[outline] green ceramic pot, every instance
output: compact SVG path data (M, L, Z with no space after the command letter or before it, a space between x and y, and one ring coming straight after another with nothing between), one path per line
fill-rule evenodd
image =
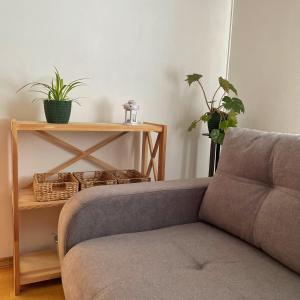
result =
M46 119L48 123L66 124L69 122L71 111L72 105L72 101L68 101L48 100L44 100L44 108Z
M213 112L209 121L207 122L209 134L214 129L219 129L219 125L221 118L219 113L217 112Z

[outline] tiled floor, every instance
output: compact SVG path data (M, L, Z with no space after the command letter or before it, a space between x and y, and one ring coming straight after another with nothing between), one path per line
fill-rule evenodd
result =
M13 285L13 272L12 268L0 268L0 299L3 300L64 300L64 298L62 286L59 280L55 280L41 283L37 284L29 285L22 289L22 291L20 295L16 297L14 296Z

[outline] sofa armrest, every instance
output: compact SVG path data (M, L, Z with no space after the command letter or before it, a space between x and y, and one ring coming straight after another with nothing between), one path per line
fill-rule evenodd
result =
M86 240L109 235L143 231L156 229L169 226L195 222L198 221L198 213L203 196L210 181L209 177L200 179L186 180L167 181L109 186L96 187L84 190L78 193L66 203L61 212L59 219L58 232L60 259L75 245Z

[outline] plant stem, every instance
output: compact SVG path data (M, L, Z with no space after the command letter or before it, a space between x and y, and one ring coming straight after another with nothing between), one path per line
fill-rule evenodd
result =
M224 92L220 99L219 104L219 108L221 105L222 99L223 99L226 93Z
M220 104L217 108L217 110L221 110L222 108L223 107L224 107L223 103L221 106Z
M199 79L198 82L202 90L205 100L207 106L209 110L210 113L211 111L211 107L209 105L207 97L204 89Z
M216 90L213 96L212 101L212 105L213 107L213 103L215 102L215 97L217 93L221 87L220 85Z

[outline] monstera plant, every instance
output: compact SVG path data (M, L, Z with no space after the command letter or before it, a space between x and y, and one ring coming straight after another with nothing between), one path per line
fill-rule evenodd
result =
M197 124L202 121L207 123L208 127L209 135L213 142L222 145L226 131L228 128L237 126L237 115L245 112L245 108L242 100L237 97L238 93L235 87L227 80L221 77L218 78L219 85L214 93L212 98L208 99L207 95L203 86L201 82L202 74L192 74L187 76L186 80L190 86L195 83L199 85L202 91L204 98L208 111L202 115L201 115L199 119L193 121L188 129L190 131L196 128ZM220 90L224 90L222 96L217 100L217 95Z

